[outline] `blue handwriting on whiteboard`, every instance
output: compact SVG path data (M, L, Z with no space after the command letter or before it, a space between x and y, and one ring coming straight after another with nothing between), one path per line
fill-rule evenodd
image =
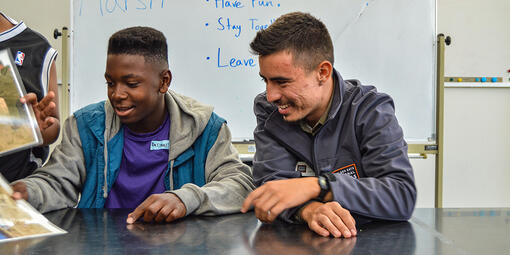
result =
M121 11L126 12L128 9L127 0L122 1L114 0L104 0L104 9L109 13L113 13L117 8L118 6ZM103 0L100 0L100 7L101 15L103 15ZM121 6L121 2L124 2L124 6Z
M149 3L149 9L152 9L153 4L153 0L137 0L138 4L138 8L137 6L136 9L141 10L146 10L147 8L146 2L148 1ZM161 0L161 8L165 7L164 6L164 1L166 0Z
M265 29L275 21L275 19L271 19L269 23L270 24L262 24L258 23L258 19L254 18L250 18L249 20L251 24L251 29L256 31L260 30Z
M226 30L230 30L234 31L235 34L234 35L235 37L239 37L241 33L241 29L242 27L241 25L231 24L230 22L230 18L226 18L226 22L224 25L224 21L225 22L223 17L220 17L218 20L219 27L217 29L221 31Z
M134 1L135 1L135 0L99 0L99 9L101 16L104 16L104 12L105 10L107 14L115 13L117 9L125 13L128 11L128 5ZM161 1L161 8L165 8L164 7L165 0L137 0L136 1L136 5L135 9L140 10L149 10L153 9L153 2L157 2ZM81 7L80 9L80 16L81 14Z
M215 0L215 4L216 8L243 8L244 6L241 1L235 0L231 1L227 0Z
M227 62L223 63L221 59L221 48L218 48L217 61L217 67L219 68L232 67L255 67L256 65L255 61L253 57L249 57L244 59L234 57L230 58Z
M274 7L273 2L274 1L266 1L252 0L251 3L252 1L252 6L253 8L258 7Z

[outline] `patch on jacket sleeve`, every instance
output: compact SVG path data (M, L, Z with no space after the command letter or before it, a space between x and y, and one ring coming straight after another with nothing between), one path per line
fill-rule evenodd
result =
M357 169L356 164L351 164L340 168L333 171L331 172L333 173L337 173L346 174L354 178L359 179L359 175Z

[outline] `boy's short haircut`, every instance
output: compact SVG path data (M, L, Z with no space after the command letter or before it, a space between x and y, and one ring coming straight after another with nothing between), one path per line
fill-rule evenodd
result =
M285 50L292 53L294 62L305 68L305 70L310 71L316 68L321 62L326 60L334 64L334 54L332 41L325 25L320 20L307 13L297 12L293 12L281 16L266 29L258 31L256 36L250 45L252 53L261 56L265 56Z
M139 55L144 56L146 62L159 63L168 65L168 54L166 38L163 33L150 27L144 27L138 26L136 27L132 27L120 30L112 35L109 40L107 54L115 55L120 54Z

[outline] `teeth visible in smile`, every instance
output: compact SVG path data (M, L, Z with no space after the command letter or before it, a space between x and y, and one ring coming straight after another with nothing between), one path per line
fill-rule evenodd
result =
M126 111L132 108L133 107L116 107L118 111Z
M289 105L287 104L283 105L279 105L278 108L283 109L285 109L289 107Z

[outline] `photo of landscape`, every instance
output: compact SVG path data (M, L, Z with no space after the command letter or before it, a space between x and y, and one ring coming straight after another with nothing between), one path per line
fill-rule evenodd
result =
M64 231L56 227L32 207L24 200L15 201L11 196L12 191L7 182L0 173L0 243L6 241L24 238L58 234L66 233Z
M0 51L0 155L22 148L38 145L40 142L37 134L38 128L34 126L35 120L31 122L30 119L30 112L27 106L19 102L20 98L23 94L20 88L22 85L15 77L13 68L17 68L12 63L7 50Z

